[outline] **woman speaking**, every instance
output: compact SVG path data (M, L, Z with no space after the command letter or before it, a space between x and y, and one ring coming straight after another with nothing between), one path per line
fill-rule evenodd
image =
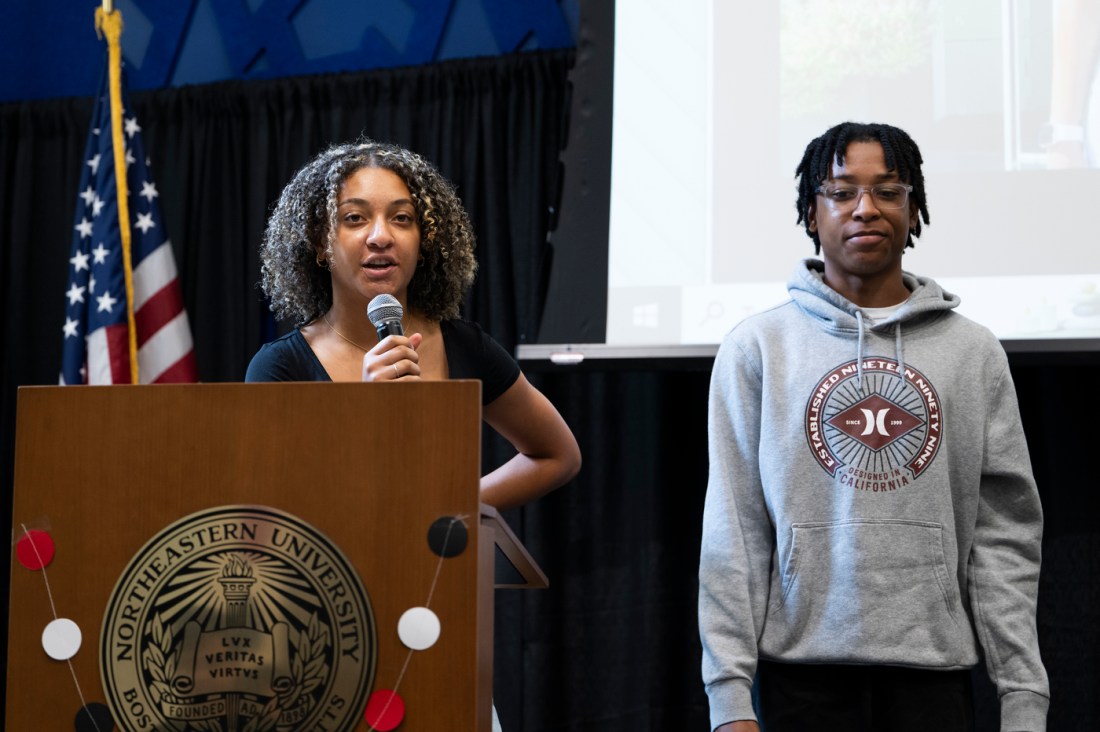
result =
M576 474L581 464L580 450L568 426L551 403L527 381L513 358L475 324L459 317L459 306L475 275L474 237L467 215L452 186L427 160L399 146L368 141L332 146L305 165L284 189L268 223L261 248L262 286L277 317L296 321L298 328L260 348L248 367L246 381L396 381L474 379L482 381L483 419L515 447L517 455L481 479L481 501L501 509L522 505L562 485ZM367 316L368 307L379 295L390 295L389 319L400 320L382 339Z

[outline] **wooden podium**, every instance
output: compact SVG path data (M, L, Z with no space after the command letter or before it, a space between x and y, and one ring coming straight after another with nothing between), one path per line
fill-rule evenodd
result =
M78 716L110 707L117 729L225 730L372 730L363 714L373 691L395 690L406 710L398 730L490 730L494 559L501 552L524 578L517 586L546 586L545 578L497 514L478 500L481 422L479 382L450 382L399 384L233 384L91 387L24 387L19 390L12 537L17 549L39 549L44 534L57 551L43 571L12 560L6 730L72 729ZM72 620L83 639L71 660L54 660L44 649L43 631L56 617ZM407 648L408 634L431 641L433 613L438 620L438 640L421 650Z

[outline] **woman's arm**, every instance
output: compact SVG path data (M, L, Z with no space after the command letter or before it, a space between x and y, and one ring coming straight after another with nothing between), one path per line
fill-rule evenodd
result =
M581 463L580 450L570 429L556 409L521 373L516 381L499 397L483 408L483 419L514 446L519 454L481 479L481 500L499 509L512 508L529 502L564 484L578 473Z
M759 732L760 729L758 723L754 721L738 721L725 724L715 729L715 732Z

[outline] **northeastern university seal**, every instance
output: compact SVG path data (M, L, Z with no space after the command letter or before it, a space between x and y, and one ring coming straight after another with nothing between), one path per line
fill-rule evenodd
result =
M897 361L885 358L865 358L862 365L863 377L861 383L856 361L851 361L832 370L819 381L807 402L804 424L808 445L819 465L840 483L853 489L872 492L889 492L908 485L929 467L938 452L942 439L941 406L936 390L923 374L906 365L904 378L899 378Z
M107 605L101 634L100 663L104 688L118 726L125 730L169 730L177 732L251 732L303 730L352 731L361 717L376 668L376 635L372 609L359 578L341 552L314 528L286 513L263 507L228 506L209 509L179 520L152 538L131 561L121 576Z

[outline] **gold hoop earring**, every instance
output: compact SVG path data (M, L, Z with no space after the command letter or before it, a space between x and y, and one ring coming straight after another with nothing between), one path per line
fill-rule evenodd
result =
M329 266L328 259L319 254L315 258L316 263L320 268L328 270Z

